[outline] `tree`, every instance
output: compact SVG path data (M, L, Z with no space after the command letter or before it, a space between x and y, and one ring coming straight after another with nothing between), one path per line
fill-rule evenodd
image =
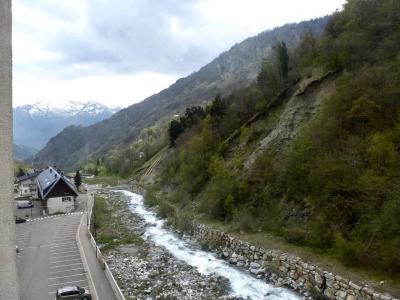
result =
M181 122L177 120L172 120L170 124L169 129L170 144L173 148L175 146L175 142L179 135L184 132L184 127L183 127Z
M211 117L216 118L216 117L220 117L225 114L225 113L227 109L227 105L225 101L222 97L220 93L218 93L212 103L209 110Z
M277 54L279 66L280 73L282 82L286 84L287 82L288 77L289 61L289 57L287 47L285 42L279 42L277 46Z
M268 98L274 97L277 94L284 88L287 83L288 78L289 62L289 56L286 44L283 42L279 42L274 46L273 46L271 55L263 61L260 72L257 79L258 86L259 86L266 96Z
M77 169L76 174L74 178L74 182L78 190L79 190L79 188L82 182L82 180L79 170L78 171Z
M17 172L17 177L20 177L25 175L25 173L23 169L21 168L23 167L20 167L18 173Z

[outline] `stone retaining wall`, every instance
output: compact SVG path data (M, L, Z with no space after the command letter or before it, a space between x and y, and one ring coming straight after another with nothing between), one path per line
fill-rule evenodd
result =
M190 230L191 236L203 245L207 247L221 257L227 260L232 264L247 269L257 277L277 286L284 286L296 291L309 299L316 297L316 295L324 295L326 299L351 300L399 300L387 294L377 293L367 286L360 285L334 274L330 273L308 263L304 262L301 258L278 251L259 248L237 239L223 232L212 229L205 225L193 223Z

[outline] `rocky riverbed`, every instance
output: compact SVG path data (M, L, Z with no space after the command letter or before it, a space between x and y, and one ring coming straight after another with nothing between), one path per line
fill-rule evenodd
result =
M104 253L105 258L114 276L127 299L235 299L239 299L229 295L229 282L226 278L213 274L205 275L198 272L195 268L171 255L164 247L160 247L150 241L144 240L142 244L121 245L114 249ZM112 210L111 218L118 216L119 220L130 230L134 231L137 235L142 235L145 230L145 226L150 226L139 216L131 212L126 201L121 195L112 192L101 195L106 198L108 204Z

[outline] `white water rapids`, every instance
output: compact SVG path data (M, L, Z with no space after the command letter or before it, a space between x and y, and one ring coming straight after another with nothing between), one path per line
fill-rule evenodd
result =
M147 223L155 224L155 226L148 226L146 227L144 236L156 244L164 247L173 255L177 258L194 267L202 274L207 275L213 273L228 279L232 290L232 295L246 299L264 299L273 300L277 299L286 300L302 299L289 290L282 288L277 288L251 276L251 275L239 270L223 260L218 258L211 253L197 249L195 249L172 232L164 227L164 220L158 218L154 212L144 206L142 195L135 194L127 191L121 191L124 195L130 197L130 210L144 218Z

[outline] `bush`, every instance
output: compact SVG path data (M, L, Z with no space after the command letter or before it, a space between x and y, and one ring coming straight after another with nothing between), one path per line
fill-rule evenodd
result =
M180 230L186 232L190 232L192 228L193 221L195 220L195 214L188 212L179 212L176 216L176 227Z
M171 204L164 200L160 200L158 203L157 212L160 217L165 218L176 218L176 213L175 209Z
M232 222L238 230L242 230L248 232L256 232L259 228L259 219L254 216L249 210L251 210L248 208L242 208L234 213Z
M309 240L309 234L306 229L299 226L295 227L292 227L284 229L283 232L284 237L287 242L297 245L306 245Z
M341 261L347 265L352 266L357 265L359 264L360 256L361 249L362 245L347 240L343 238L343 237L340 233L336 233L335 236L335 243L334 247L335 249L335 253Z
M151 188L147 188L146 191L144 199L144 202L147 206L152 207L158 204L158 200L156 194L156 190Z

